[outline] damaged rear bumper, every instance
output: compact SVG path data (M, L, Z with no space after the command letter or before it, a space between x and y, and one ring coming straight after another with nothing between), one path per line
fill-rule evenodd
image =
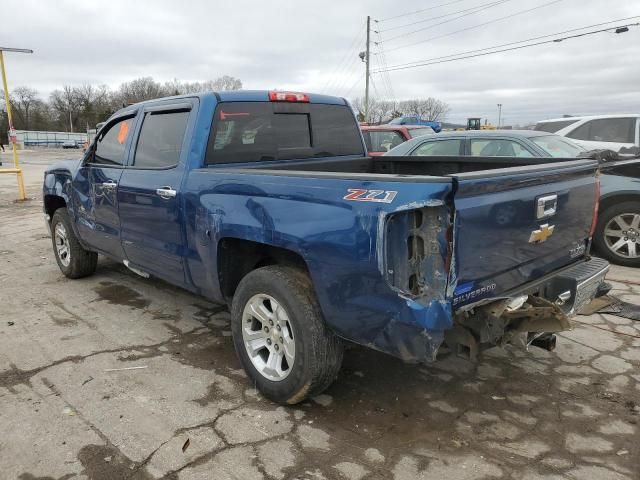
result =
M499 298L477 303L466 307L455 314L453 328L445 332L445 341L450 348L461 355L474 359L480 351L497 345L516 344L526 347L533 345L548 349L555 348L555 337L551 334L572 329L569 317L588 304L598 293L609 269L609 263L599 258L591 258L507 293Z
M609 269L609 263L599 258L591 258L555 272L494 298L483 300L454 311L447 302L434 301L425 305L406 299L407 314L391 321L368 346L391 354L409 362L433 362L443 342L453 351L473 360L481 350L513 343L525 347L532 345L551 350L555 345L554 333L571 329L570 317L596 297ZM435 324L451 326L443 330L433 329L433 319L439 319Z

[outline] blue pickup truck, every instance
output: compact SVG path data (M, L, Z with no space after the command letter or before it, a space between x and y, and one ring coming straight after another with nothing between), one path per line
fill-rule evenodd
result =
M595 296L609 267L606 261L588 256L598 202L597 161L575 160L551 164L543 159L519 159L518 166L505 168L490 157L369 157L353 111L344 98L278 91L236 91L172 97L145 102L121 109L106 122L81 160L64 162L46 169L43 189L45 213L58 266L67 277L78 278L94 273L98 254L113 258L141 276L154 276L215 301L230 305L233 340L239 359L254 384L271 400L292 404L323 391L337 376L347 340L382 351L412 362L434 361L440 350L475 358L482 349L507 344L552 348L556 332L570 329L569 316ZM501 211L515 208L520 214L504 223Z

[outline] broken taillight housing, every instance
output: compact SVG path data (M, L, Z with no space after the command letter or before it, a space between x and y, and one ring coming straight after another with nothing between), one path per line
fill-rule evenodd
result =
M599 212L600 194L600 181L599 176L596 176L595 189L595 198L593 215L591 227L589 237L593 237L595 230L597 226L597 221Z

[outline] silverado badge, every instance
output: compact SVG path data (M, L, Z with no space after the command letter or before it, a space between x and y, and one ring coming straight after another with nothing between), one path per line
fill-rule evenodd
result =
M538 230L533 230L529 238L529 243L533 243L536 244L545 242L549 237L553 234L555 226L547 224L542 224Z

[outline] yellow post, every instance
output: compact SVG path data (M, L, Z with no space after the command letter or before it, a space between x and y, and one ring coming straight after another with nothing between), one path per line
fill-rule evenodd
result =
M22 170L19 165L19 158L17 148L15 141L12 143L10 138L9 140L12 145L14 169L7 169L7 173L16 173L18 185L19 200L26 200L26 194ZM14 130L13 126L11 109L5 69L3 50L0 50L0 66L2 77L6 107L10 132Z

